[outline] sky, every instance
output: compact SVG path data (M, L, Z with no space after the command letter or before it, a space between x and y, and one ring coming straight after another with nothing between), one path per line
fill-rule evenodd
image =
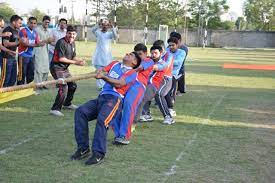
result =
M0 0L0 2L6 2L10 4L16 11L18 14L22 14L27 13L33 8L37 8L43 11L48 14L52 15L56 15L58 14L59 0ZM74 6L74 13L76 18L78 19L84 16L85 12L86 5L85 4L86 0L74 0L75 1ZM230 7L230 11L236 12L235 13L239 16L243 15L242 14L242 5L244 1L245 0L227 0L228 4ZM72 0L60 0L63 2L68 2L64 4L66 4L70 15L71 15L71 8L72 4L71 2Z

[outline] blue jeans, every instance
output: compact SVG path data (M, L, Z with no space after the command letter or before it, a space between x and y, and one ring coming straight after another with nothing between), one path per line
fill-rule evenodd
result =
M8 87L12 86L16 83L17 75L17 63L15 58L0 58L0 63L1 71L2 77L1 75L0 87Z
M89 148L89 129L88 122L97 119L92 146L92 150L98 152L102 154L106 154L107 136L107 131L109 126L118 118L122 111L122 102L121 98L110 94L99 95L98 99L91 100L77 108L74 119L75 121L75 137L77 144L77 148L85 149Z

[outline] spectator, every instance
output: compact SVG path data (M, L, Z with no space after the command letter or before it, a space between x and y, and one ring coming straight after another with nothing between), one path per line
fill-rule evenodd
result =
M33 81L34 79L34 58L33 51L34 47L38 47L45 46L45 42L44 41L40 41L39 37L36 31L34 30L37 25L37 19L34 17L30 17L28 20L28 26L20 30L19 35L19 45L18 50L19 54L18 67L19 68L18 79L17 84L20 85L27 83L27 84Z
M0 63L2 72L1 73L1 78L0 87L7 87L12 86L16 83L17 71L17 63L15 58L16 52L18 45L19 40L18 39L18 31L19 29L22 25L22 18L17 15L13 15L10 19L10 26L6 27L3 31L2 36L3 36L2 41L3 47L1 44L1 54ZM1 20L1 28L2 26L3 28L4 24L3 18Z
M48 49L47 45L43 45L45 46L35 48L34 51L35 56L34 67L34 79L35 83L39 83L47 80L49 71L49 58ZM44 42L48 44L51 43L52 39L50 36L50 32L48 28L49 24L51 20L49 16L48 17L47 15L43 17L43 21L41 26L39 26L35 29L40 39ZM39 88L36 92L38 95L39 93L39 91L38 90L47 89L45 86L41 88Z
M115 27L107 20L106 19L104 20L100 20L99 25L94 26L92 29L92 31L96 37L97 41L96 48L95 52L93 56L92 62L94 66L97 70L102 67L106 66L111 63L112 59L111 48L111 40L117 38L117 31ZM102 88L105 82L102 80L97 80L96 83L97 83L97 87L100 89ZM112 32L108 31L108 27L109 28L112 27Z

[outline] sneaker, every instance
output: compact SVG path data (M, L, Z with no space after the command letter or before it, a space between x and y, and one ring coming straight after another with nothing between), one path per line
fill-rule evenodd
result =
M55 116L64 116L64 114L57 110L50 110L50 114L54 115Z
M120 137L115 139L116 144L121 145L127 145L131 142L124 137Z
M171 125L171 124L175 123L174 119L172 117L168 116L166 116L163 122L163 124Z
M92 155L85 163L85 165L96 165L102 163L103 159L104 159L104 155L98 152L94 151Z
M153 117L150 115L144 115L140 116L140 121L143 122L149 122L153 121Z
M74 110L78 108L78 106L73 104L72 104L68 106L63 106L64 109Z
M48 90L48 87L44 86L42 87L44 90Z
M172 109L169 109L169 111L172 117L176 117L176 111Z
M142 122L147 122L147 118L145 116L147 115L142 115L141 114L140 119L139 121Z
M83 150L80 148L78 149L77 150L71 157L71 160L80 160L86 157L90 154L90 149L89 148L85 150Z

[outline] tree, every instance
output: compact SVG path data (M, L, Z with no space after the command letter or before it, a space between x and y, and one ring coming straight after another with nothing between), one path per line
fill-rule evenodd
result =
M16 14L14 10L6 3L0 3L0 15L3 16L5 21L9 21L11 16Z
M272 21L272 18L275 14L274 15L275 7L275 1L273 0L246 0L244 4L244 11L247 21L247 29L256 30L268 30L270 27L270 21Z
M208 24L207 28L212 29L216 29L223 28L223 23L222 23L220 18L221 14L229 10L229 6L226 4L228 0L191 0L189 4L189 13L190 11L193 18L191 22L191 26L194 27L200 26L205 27L206 23L208 23Z
M44 14L45 16L46 14L40 10L36 8L34 9L32 9L29 14L30 14L30 16L36 17L39 23L40 22L41 22L43 18Z

